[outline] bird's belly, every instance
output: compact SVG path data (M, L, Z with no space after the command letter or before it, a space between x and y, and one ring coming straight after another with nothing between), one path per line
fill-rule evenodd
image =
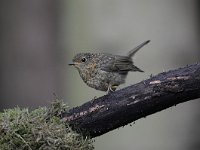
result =
M114 72L108 72L100 70L100 71L97 72L95 76L87 80L86 83L87 85L98 90L105 91L107 91L109 86L109 85L113 85L117 86L125 82L125 77L126 79L127 74L121 74Z

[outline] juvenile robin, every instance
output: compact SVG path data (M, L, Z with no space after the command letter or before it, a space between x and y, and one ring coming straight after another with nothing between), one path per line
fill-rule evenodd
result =
M73 58L73 62L68 65L73 65L78 70L80 75L83 80L88 86L97 89L95 90L107 91L108 93L116 90L117 87L121 84L125 83L125 80L129 71L132 71L145 72L133 64L132 58L136 53L142 47L150 42L150 40L144 42L128 52L129 53L125 56L114 55L106 53L79 53Z

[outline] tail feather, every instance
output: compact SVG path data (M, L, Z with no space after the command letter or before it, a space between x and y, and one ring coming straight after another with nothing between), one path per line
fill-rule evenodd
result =
M130 57L133 57L139 49L143 48L142 47L150 42L150 40L146 41L136 47L129 51L127 55Z
M138 66L132 65L131 70L132 71L144 72L144 71L137 67Z

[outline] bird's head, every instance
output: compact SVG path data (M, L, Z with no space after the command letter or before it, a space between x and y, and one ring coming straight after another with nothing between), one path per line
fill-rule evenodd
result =
M87 68L88 65L91 65L89 64L93 62L91 61L93 56L92 55L91 53L79 53L75 55L72 61L73 62L68 64L71 65L77 68L79 71Z

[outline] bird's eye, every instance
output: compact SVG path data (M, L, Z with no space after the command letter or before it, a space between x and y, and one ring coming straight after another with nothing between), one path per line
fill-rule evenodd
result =
M87 61L86 60L86 58L84 57L80 60L83 62Z

